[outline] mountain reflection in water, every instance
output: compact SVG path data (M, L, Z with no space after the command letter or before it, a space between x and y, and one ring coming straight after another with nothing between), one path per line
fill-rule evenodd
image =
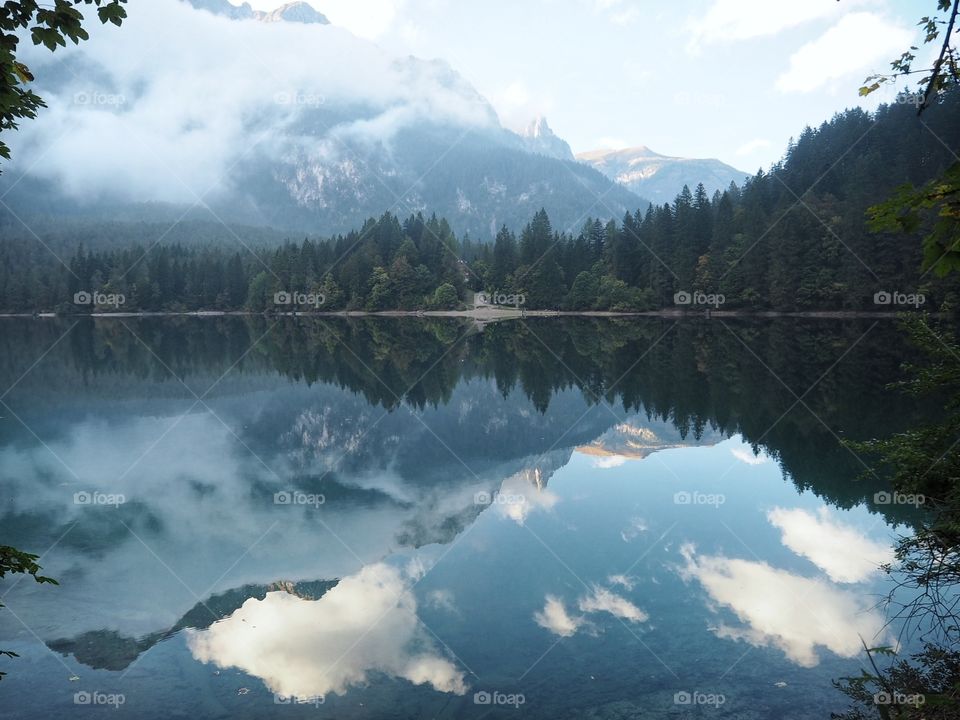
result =
M59 579L60 587L6 582L0 644L20 652L3 689L39 704L15 708L13 717L68 712L75 690L112 687L126 696L120 715L168 717L199 703L214 717L259 717L290 698L313 697L316 711L338 717L479 716L489 708L473 703L476 692L522 693L530 717L669 717L679 691L724 693L727 711L760 718L790 707L790 717L821 717L840 704L828 680L855 668L861 637L888 643L891 633L875 606L879 566L890 559L891 528L916 521L908 507L873 502L882 485L838 439L887 435L925 416L926 409L881 388L897 377L907 344L892 327L855 321L535 320L479 326L455 320L234 318L114 319L70 323L5 319L0 370L7 411L0 423L4 542L43 553L44 573Z

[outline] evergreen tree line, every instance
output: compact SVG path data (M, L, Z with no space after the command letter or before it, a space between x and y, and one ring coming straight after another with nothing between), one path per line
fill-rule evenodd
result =
M303 311L453 309L472 303L474 291L531 309L641 311L701 305L737 309L786 311L878 309L877 303L922 305L926 309L957 309L957 281L921 273L920 238L874 233L867 228L865 212L905 182L918 185L943 172L954 160L948 148L960 147L960 100L954 91L919 120L910 102L882 106L874 113L850 109L815 129L807 128L772 168L710 197L701 186L681 189L674 202L628 213L618 222L588 218L580 229L558 231L542 209L518 234L503 226L491 243L456 237L446 220L416 214L404 220L388 213L343 236L257 249L138 242L122 248L79 249L63 263L34 238L12 239L0 246L0 310L9 312L110 310L139 311Z
M458 385L486 379L505 400L518 392L535 412L502 431L497 424L477 433L464 433L463 427L431 427L460 456L469 457L473 436L487 458L509 450L521 455L549 451L570 426L562 395L576 389L588 403L606 403L619 414L637 412L674 425L683 437L700 438L707 429L743 436L778 460L800 489L811 489L845 508L873 498L875 476L851 484L865 469L833 433L857 440L889 436L937 416L937 406L882 388L901 375L901 364L912 349L905 335L889 323L873 327L869 320L845 319L828 324L804 318L738 319L722 323L698 319L678 324L668 318L532 318L519 322L489 324L479 333L469 321L449 318L268 318L257 316L196 319L137 318L118 323L82 319L58 342L74 321L7 320L0 336L0 378L3 388L17 384L6 400L31 428L45 428L43 418L89 415L91 398L97 402L192 401L194 396L173 374L198 391L221 379L209 400L271 388L277 376L305 385L330 384L349 391L372 406L395 412L403 403L420 411L454 402ZM283 419L269 413L260 420L271 425L270 437L277 437L276 428L295 421L302 408L292 407ZM7 442L36 442L25 426L15 423L5 428ZM873 509L904 523L910 506L882 505ZM255 428L240 431L249 447L258 448ZM803 407L796 404L794 389L811 388Z

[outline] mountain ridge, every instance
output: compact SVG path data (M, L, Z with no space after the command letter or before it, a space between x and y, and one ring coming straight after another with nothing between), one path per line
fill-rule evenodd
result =
M292 0L271 11L264 11L254 10L246 1L239 5L235 5L228 0L184 0L197 10L205 10L213 14L236 20L252 19L267 23L278 22L293 22L307 24L330 24L328 19L305 0Z
M685 184L692 189L699 183L703 183L709 195L718 190L723 191L733 182L741 186L749 174L713 158L702 159L671 156L658 153L644 145L617 149L600 149L578 153L575 158L580 162L594 168L624 187L657 203L671 202Z
M396 55L329 23L307 3L290 3L267 15L223 0L155 0L125 24L123 35L104 34L93 43L68 50L72 62L88 65L98 87L66 70L65 63L42 54L29 58L49 107L15 138L14 158L40 158L0 176L0 187L12 212L28 221L45 216L140 222L164 217L221 218L232 224L325 236L348 232L386 211L447 217L454 231L491 240L502 225L518 229L542 207L565 229L592 213L607 221L646 206L645 200L591 168L575 162L568 146L542 123L530 139L504 128L492 106L465 77L444 61ZM123 69L108 64L111 42L147 48ZM62 141L61 154L44 153L65 125L76 129ZM159 33L174 38L164 53L149 40ZM96 152L95 137L113 137L110 153ZM276 60L269 66L250 57L249 47ZM188 35L176 31L186 23L195 29ZM181 87L177 98L170 98L169 87Z

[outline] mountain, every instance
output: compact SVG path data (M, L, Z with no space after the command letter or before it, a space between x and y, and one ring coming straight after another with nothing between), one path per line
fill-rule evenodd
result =
M282 21L303 23L329 24L328 18L314 9L310 4L300 1L288 2L272 11L262 11L257 13L257 19L266 22L275 22Z
M726 189L732 181L741 186L748 174L715 159L693 159L661 155L644 146L639 146L618 150L598 150L577 154L576 159L598 170L611 179L640 195L660 204L672 201L685 184L693 190L698 183L703 183L708 194Z
M524 129L521 135L528 150L535 153L556 159L573 161L575 157L568 143L554 133L548 124L546 118L539 116Z
M337 580L300 582L282 581L259 585L252 584L239 587L200 600L170 628L152 632L140 638L126 635L107 629L85 631L76 637L51 640L46 643L50 649L64 656L73 655L76 661L91 668L115 671L125 670L145 652L160 642L170 638L185 628L206 629L214 623L230 616L251 598L262 600L271 592L283 592L307 600L318 600L337 584Z
M309 3L299 0L287 3L271 11L261 11L255 10L246 2L239 6L234 5L228 0L188 0L189 4L195 8L232 19L253 19L265 22L277 22L284 21L288 22L330 24L325 16L314 9Z
M13 213L30 225L43 218L130 222L128 239L150 245L158 238L141 224L189 221L278 229L291 233L329 235L361 227L366 219L390 211L400 217L421 212L446 217L454 231L489 240L503 224L518 229L544 207L559 230L570 228L588 214L607 220L646 206L646 201L574 159L567 145L552 133L545 121L535 122L528 137L504 129L491 105L470 83L444 61L394 56L330 23L305 2L291 3L267 14L221 0L157 0L144 4L115 32L96 26L89 41L53 56L33 48L24 49L47 107L10 140L14 158L0 177L0 191L11 214L0 219L20 226ZM164 48L152 40L160 35L170 40Z
M699 438L693 439L685 437L671 424L666 422L648 421L640 425L640 418L633 418L614 426L590 443L576 448L577 452L602 458L642 459L657 451L669 449L696 446L710 446L725 439L724 434L708 428Z

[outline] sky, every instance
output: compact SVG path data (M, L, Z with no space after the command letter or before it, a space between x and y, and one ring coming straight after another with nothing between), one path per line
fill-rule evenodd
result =
M871 109L897 95L891 87L862 100L857 92L867 74L888 71L890 61L921 38L915 23L934 9L932 0L685 0L668 3L646 0L500 0L310 0L332 22L394 53L446 60L492 102L504 125L518 130L539 114L577 151L643 145L666 155L718 158L749 173L780 159L790 137L797 137L806 125L818 125L836 112L859 104ZM269 10L283 4L275 0L249 0L256 9Z

